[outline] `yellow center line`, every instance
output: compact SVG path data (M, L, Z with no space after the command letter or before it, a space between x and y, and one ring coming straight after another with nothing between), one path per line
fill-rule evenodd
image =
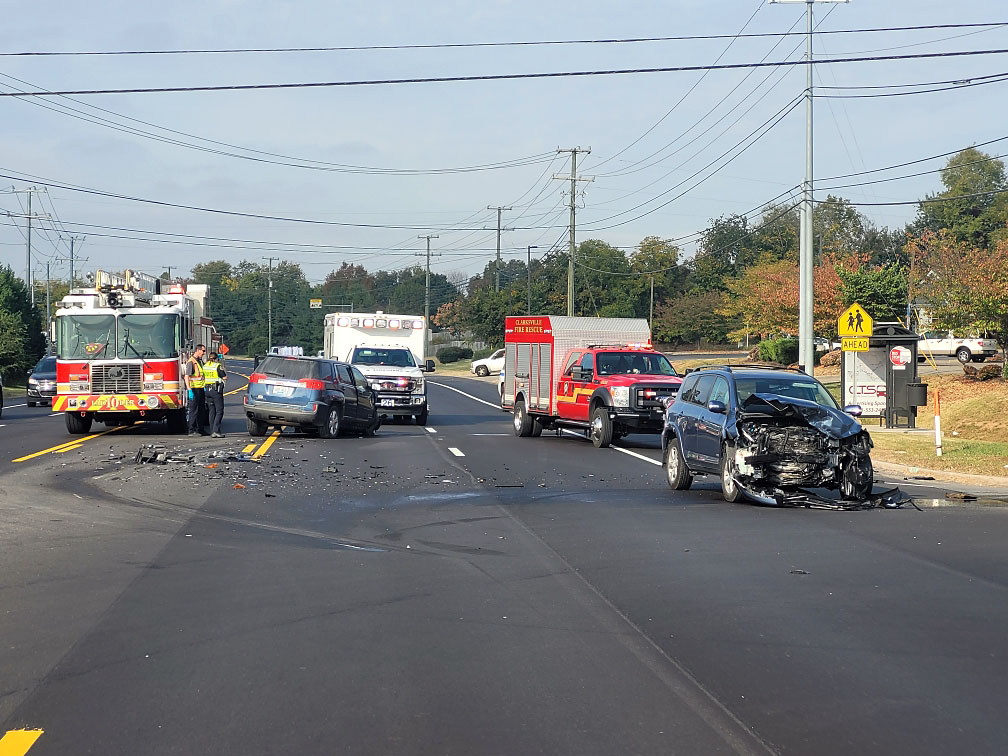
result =
M24 756L39 737L43 734L43 730L39 729L37 730L16 730L8 731L0 741L0 756Z
M274 430L271 434L253 454L253 458L261 458L269 449L280 435L280 430Z
M83 444L74 444L76 445L67 446L58 450L52 453L63 453L81 448Z
M251 452L256 448L257 444L256 443L252 443L248 445L242 450L242 454L247 454Z
M248 388L248 383L238 388L231 391L225 393L224 396L228 396L243 391ZM239 375L249 380L250 376L236 371L232 371L237 375Z
M132 425L125 425L121 426L116 426L103 431L80 438L76 438L70 441L11 460L15 463L25 461L50 453L55 453L70 450L66 447L77 447L85 442L104 435L132 427ZM0 756L4 756L1 751Z

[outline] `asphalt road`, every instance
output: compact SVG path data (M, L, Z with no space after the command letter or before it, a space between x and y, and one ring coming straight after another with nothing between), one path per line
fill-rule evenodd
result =
M53 452L28 456L68 441L61 417L8 405L0 425L0 730L42 729L29 754L526 754L1002 754L1008 752L1008 662L1006 658L1008 509L968 507L837 512L725 504L714 482L701 481L689 492L671 493L662 477L656 438L631 435L621 449L599 450L575 436L515 439L492 382L434 376L430 427L386 424L373 439L350 437L327 441L290 434L252 440L243 433L239 391L228 399L224 440L171 438L150 427L117 430ZM200 457L208 464L135 465L131 455L148 442ZM254 441L260 462L213 462L209 451L240 451Z

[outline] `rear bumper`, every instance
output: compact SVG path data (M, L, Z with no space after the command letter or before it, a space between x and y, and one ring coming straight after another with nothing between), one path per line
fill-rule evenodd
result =
M327 415L327 407L323 404L314 402L310 405L288 405L270 402L250 402L246 400L244 407L246 416L265 423L305 426L321 426Z

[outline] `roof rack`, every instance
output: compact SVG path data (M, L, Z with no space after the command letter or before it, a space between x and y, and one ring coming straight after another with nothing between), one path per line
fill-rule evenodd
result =
M807 374L803 369L770 363L748 363L744 364L707 365L695 368L694 371L709 370L721 370L731 372L738 370L756 369L763 370L785 371L796 372L805 375Z

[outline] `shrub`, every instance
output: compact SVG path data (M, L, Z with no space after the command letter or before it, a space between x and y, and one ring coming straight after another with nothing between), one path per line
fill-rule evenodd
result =
M782 364L789 365L796 362L798 357L798 343L797 339L791 338L781 338L761 341L759 345L759 359L763 361L774 362Z
M823 366L831 366L840 365L842 360L842 354L841 350L834 350L822 355L818 363Z
M469 359L473 357L473 352L470 348L449 346L439 349L436 353L437 358L443 365L465 359Z

